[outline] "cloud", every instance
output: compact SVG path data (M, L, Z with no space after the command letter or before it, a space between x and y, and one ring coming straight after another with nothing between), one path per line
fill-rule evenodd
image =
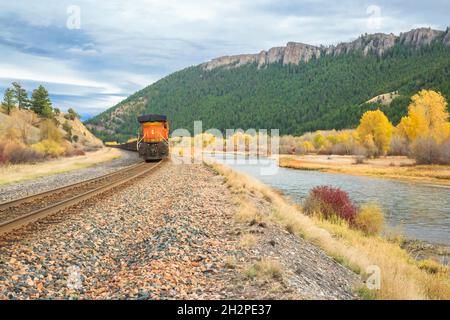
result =
M240 0L215 1L205 0L134 0L125 2L117 0L98 2L83 0L43 0L38 2L33 0L0 3L0 85L3 89L10 80L21 79L31 89L40 83L46 83L58 103L73 106L82 113L91 114L110 107L119 100L172 72L222 55L244 53L252 53L275 46L285 45L287 41L298 41L313 44L330 44L353 39L365 32L391 32L398 33L419 26L432 26L439 29L447 28L449 5L448 0L412 1L385 0L371 1L346 0L337 2L330 0ZM80 29L67 29L66 23L69 16L67 9L72 4L80 7ZM375 5L380 8L379 28L371 30L366 20L371 17L366 8Z

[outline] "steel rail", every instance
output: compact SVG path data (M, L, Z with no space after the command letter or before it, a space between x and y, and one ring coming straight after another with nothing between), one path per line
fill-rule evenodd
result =
M1 223L0 224L0 235L7 233L55 213L80 203L95 196L103 193L116 187L139 177L151 171L159 166L163 162L162 160L152 166L134 174L117 180L110 183L88 191L83 193L51 205L47 207L36 210L26 214ZM140 166L134 166L135 169Z
M109 178L115 175L123 173L132 170L137 167L144 165L146 163L140 163L100 176L85 180L71 184L62 186L54 189L48 190L43 192L30 195L20 198L0 203L0 211L8 209L8 208L16 206L26 202L52 194L57 193L93 182L100 181L104 179Z

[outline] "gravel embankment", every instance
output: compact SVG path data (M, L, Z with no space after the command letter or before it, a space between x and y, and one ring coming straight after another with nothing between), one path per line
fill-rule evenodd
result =
M105 195L65 212L43 220L31 226L0 238L0 266L0 299L49 298L63 299L72 298L166 299L227 298L313 298L340 299L353 298L351 286L358 279L355 275L335 262L316 247L288 233L283 229L269 222L261 224L252 225L235 222L234 215L238 208L230 191L225 185L222 177L216 175L203 165L175 165L168 162L147 177L114 191L114 195ZM270 257L281 262L283 276L267 279L248 278L245 270L263 257ZM242 234L253 233L258 241L251 248L243 249L240 244ZM261 210L270 210L270 203L260 203Z
M73 171L46 176L31 180L28 180L12 184L0 185L0 202L2 202L45 191L51 189L81 181L109 173L130 165L139 161L137 153L119 150L122 154L122 157L108 162L100 163L94 166Z

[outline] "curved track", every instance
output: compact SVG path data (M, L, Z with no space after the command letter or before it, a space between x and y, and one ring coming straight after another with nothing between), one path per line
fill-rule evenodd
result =
M97 195L101 194L122 184L133 180L157 168L163 161L155 163L141 163L101 176L69 185L6 202L0 204L0 234L6 233L47 216L79 203Z

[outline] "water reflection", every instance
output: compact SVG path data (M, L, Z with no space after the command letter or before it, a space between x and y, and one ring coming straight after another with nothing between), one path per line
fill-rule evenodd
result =
M276 165L275 160L264 158L257 158L246 156L229 156L225 160L223 155L215 155L216 160L227 164L238 171L254 176L270 186L281 190L286 194L292 197L295 201L300 202L306 197L310 189L319 185L330 185L341 188L349 193L352 199L359 204L372 201L377 202L383 207L388 225L400 230L408 237L432 242L450 244L450 189L446 187L433 186L376 178L319 172L277 168L276 173L272 175L263 175L261 169L270 165Z

